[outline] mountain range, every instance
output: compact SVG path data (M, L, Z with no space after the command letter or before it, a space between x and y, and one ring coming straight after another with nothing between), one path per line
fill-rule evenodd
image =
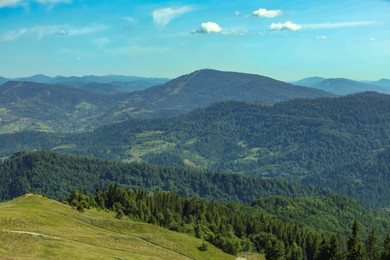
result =
M390 146L390 95L368 92L336 98L298 99L269 105L232 101L221 102L175 118L165 118L144 120L132 119L116 124L104 126L91 132L69 135L63 135L28 132L0 136L0 146L1 156L9 156L20 150L48 149L64 153L79 154L101 158L143 162L164 165L182 165L203 169L215 169L221 171L274 178L282 178L309 183L315 183L316 178L311 179L318 174L325 178L320 184L354 197L366 206L371 205L375 207L389 206L385 186L390 184L386 178L380 178L380 174L373 174L370 178L362 177L371 172L359 169L363 175L338 182L350 185L348 190L339 185L333 186L331 183L341 171L336 167L344 167L344 163L364 160L373 161L372 155ZM370 190L379 190L375 193L380 199L371 199Z
M8 78L0 77L0 85L8 81L18 81L39 83L52 84L56 84L67 85L80 88L85 88L94 92L106 94L112 94L132 92L132 91L145 89L152 86L159 85L166 83L169 80L165 78L150 78L131 76L114 75L98 76L91 75L89 76L79 76L81 77L73 76L68 77L64 76L60 76L52 77L41 74L39 74L29 77Z
M324 97L333 95L323 91L305 87L296 86L269 78L257 75L209 70L201 70L172 80L166 83L143 90L126 93L120 93L119 89L110 83L90 83L81 87L74 87L67 85L17 81L9 81L0 86L0 133L7 133L28 130L65 133L89 131L97 127L125 120L129 118L152 118L173 116L185 113L197 108L204 107L218 101L235 100L267 102L272 103L297 98L313 98ZM47 77L37 75L33 79L47 82ZM118 79L113 76L110 80Z
M386 79L382 79L377 81L357 81L344 78L328 78L330 79L319 77L310 77L294 82L294 84L299 85L310 87L323 90L337 95L346 95L351 94L368 91L374 91L387 94L390 94L390 80Z

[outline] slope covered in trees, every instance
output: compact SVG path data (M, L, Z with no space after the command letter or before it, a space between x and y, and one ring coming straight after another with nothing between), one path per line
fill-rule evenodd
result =
M81 211L85 208L96 207L115 211L117 219L126 216L134 220L154 224L180 232L187 233L206 240L230 254L236 254L241 251L251 251L264 252L267 259L289 259L293 260L306 259L344 259L363 259L363 256L368 259L373 255L378 255L373 259L378 259L380 253L387 254L386 242L383 248L377 245L374 240L379 240L374 230L369 234L363 237L361 233L361 225L355 220L352 226L352 234L348 231L345 237L340 234L329 235L329 233L317 230L315 225L307 225L297 224L299 221L273 215L266 211L270 208L262 209L257 203L257 207L245 206L235 203L217 203L213 201L206 201L200 198L183 198L172 192L163 192L157 188L152 194L144 191L127 189L112 185L107 191L97 190L93 196L87 196L73 189L67 201ZM380 230L382 232L381 241L389 227L389 221L376 221L371 217L367 226L363 226L365 230L378 223L388 224L385 228ZM339 201L339 206L343 205L346 201ZM365 247L361 242L365 241Z
M184 196L197 196L220 201L240 201L248 204L258 197L277 195L293 196L302 195L321 195L330 193L326 189L310 186L305 186L295 183L282 180L270 180L234 174L227 174L210 171L202 171L190 168L153 166L140 163L123 163L112 161L106 161L83 157L62 155L49 152L37 152L33 153L16 153L12 158L4 160L0 165L0 200L10 199L30 191L40 192L52 198L61 199L65 198L72 187L82 187L85 192L92 193L98 188L106 189L113 183L119 184L134 188L151 190L158 186L164 190L175 191Z
M9 201L0 203L0 238L1 244L0 259L27 259L31 260L48 259L139 259L168 259L172 260L193 259L203 260L208 259L218 259L225 260L236 259L231 255L227 254L207 243L207 251L201 251L197 249L202 245L203 241L188 235L170 231L154 225L127 220L121 220L115 219L115 213L95 209L85 210L82 214L76 211L69 206L39 195L27 194Z
M67 136L27 133L0 136L1 157L6 156L21 150L50 149L63 153L74 153L109 159L119 159L165 165L187 165L199 168L264 176L272 178L287 178L310 183L318 183L352 196L368 207L388 207L389 190L384 188L388 184L388 178L381 178L379 173L362 170L357 173L368 177L357 178L343 184L333 181L341 179L335 175L347 175L336 169L347 162L364 161L372 157L375 152L390 145L390 96L371 92L338 98L306 99L283 102L270 106L252 103L236 102L224 102L215 104L205 109L199 109L177 118L148 120L132 120L100 128L93 132Z

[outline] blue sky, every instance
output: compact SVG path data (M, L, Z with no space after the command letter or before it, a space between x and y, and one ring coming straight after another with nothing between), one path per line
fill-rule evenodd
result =
M268 76L282 80L295 80L310 76L339 77L373 80L390 77L390 1L382 0L310 0L283 0L263 1L239 0L219 1L213 0L191 1L59 0L0 0L0 76L9 77L28 76L40 73L50 75L97 75L116 74L172 78L199 69L206 68L253 73Z

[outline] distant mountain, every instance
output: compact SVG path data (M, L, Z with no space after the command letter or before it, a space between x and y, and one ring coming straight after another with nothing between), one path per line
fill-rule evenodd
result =
M1 85L8 81L9 79L2 77L0 77L0 85Z
M105 94L109 95L122 94L126 92L120 87L119 87L116 85L108 83L89 83L87 84L82 86L79 88L91 92Z
M376 81L370 83L372 84L386 88L390 89L390 79L383 79Z
M21 77L13 79L11 80L18 81L25 81L29 82L44 83L49 83L53 78L42 74L38 74L30 77Z
M390 80L383 79L375 82L365 81L366 82L356 81L344 78L332 78L328 79L319 77L310 77L312 78L307 78L294 82L294 84L299 85L310 87L323 90L337 95L345 95L369 91L374 91L387 94L390 93Z
M375 85L364 83L343 78L338 78L336 79L327 79L313 85L311 86L314 88L322 89L323 90L340 95L344 95L351 94L368 91L375 91L383 93L390 93L390 89L386 89Z
M50 77L42 74L38 74L30 77L22 77L11 79L4 78L0 77L0 85L7 81L19 81L40 83L53 84L59 84L68 85L76 87L82 87L88 85L87 89L100 93L105 93L105 90L104 90L98 86L100 84L109 84L116 87L120 89L120 92L129 92L137 90L142 90L152 86L160 85L165 83L169 80L165 78L150 78L131 76L114 75L100 76L80 76L82 77L72 76L68 77L62 76ZM91 84L97 84L98 89L94 90L91 86Z
M297 86L270 78L258 75L233 72L226 72L208 69L205 69L181 76L162 85L150 88L143 91L134 93L127 101L135 106L133 107L149 108L145 113L155 112L161 114L173 115L179 111L180 113L187 112L200 107L205 107L215 102L231 100L240 101L258 101L272 103L298 98L313 98L334 96L332 94L322 91L310 88Z
M95 76L75 77L57 77L49 81L63 82L60 84L17 81L10 81L0 86L0 113L1 117L0 128L0 134L23 131L23 130L55 132L64 133L88 131L100 126L126 120L130 118L156 118L173 116L183 114L197 108L205 107L213 102L231 100L274 102L296 98L311 98L333 95L322 91L303 87L299 87L269 78L257 75L209 70L202 70L172 80L163 85L159 85L143 90L133 91L140 87L145 88L150 84L158 83L161 79L150 79L120 76L113 76L99 77ZM48 77L41 75L35 75L31 79L47 81ZM132 82L118 81L117 80L132 79L137 80ZM94 82L83 84L89 81L100 81L100 83Z
M325 78L319 77L308 77L310 78L306 78L295 82L293 84L297 85L302 86L312 87L313 85L318 83L324 80L325 80Z
M117 103L119 97L110 96L92 93L79 89L63 85L55 85L31 82L9 81L0 86L0 133L16 132L26 130L37 130L51 132L75 132L88 130L92 125L102 125L106 122L105 117L109 118L109 123L113 122L110 117L112 110L121 106Z

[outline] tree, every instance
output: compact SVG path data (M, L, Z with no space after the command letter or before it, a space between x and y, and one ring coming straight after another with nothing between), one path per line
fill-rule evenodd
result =
M385 239L384 242L384 244L381 259L384 260L390 260L390 234L388 234Z
M366 259L369 260L374 260L378 259L379 253L378 254L377 241L377 237L375 232L374 229L372 229L367 238L366 243L365 241L366 251Z
M347 244L347 260L358 260L363 259L362 247L360 239L359 232L360 230L359 225L356 220L355 220L352 225L352 233L350 238L348 239Z
M285 258L285 247L283 242L275 238L270 238L272 239L269 239L266 245L265 251L266 259L269 260L284 260Z

